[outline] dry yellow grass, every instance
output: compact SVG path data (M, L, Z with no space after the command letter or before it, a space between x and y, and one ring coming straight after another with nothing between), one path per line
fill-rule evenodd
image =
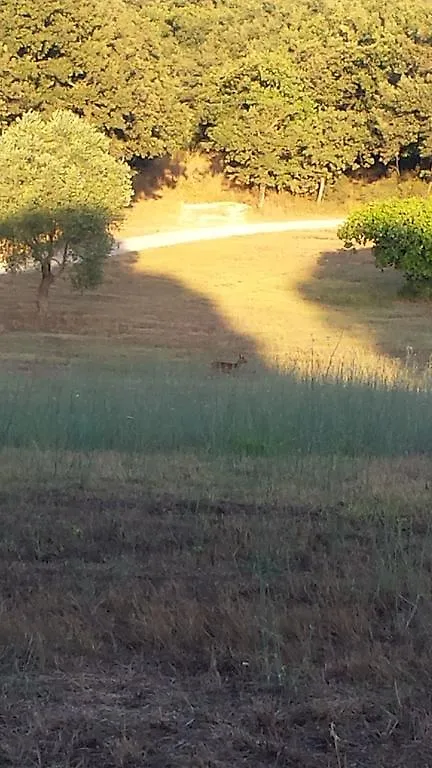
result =
M219 332L230 327L250 351L254 351L268 362L283 364L293 358L323 366L345 364L362 372L374 372L392 378L408 365L416 369L428 364L432 350L429 331L432 308L425 303L412 304L397 297L402 281L400 275L390 271L383 275L376 270L369 250L355 254L343 252L334 231L317 233L277 234L186 245L141 254L133 268L137 274L169 279L195 296L202 296L221 320L216 333L214 323L204 323L201 334L195 328L194 343L200 334L200 345L208 337L208 350L230 350L234 337ZM154 179L144 174L137 186L138 198L126 221L123 234L128 235L182 226L181 206L183 202L230 200L246 202L251 206L249 218L306 218L343 215L365 200L385 198L393 195L426 194L426 185L414 177L382 179L375 183L357 182L341 179L335 187L328 189L321 207L309 200L270 193L263 211L256 211L254 194L230 187L222 175L211 171L208 158L194 154L173 168L155 167ZM182 318L172 318L180 335L184 337L184 325L190 312ZM171 305L165 310L172 315Z
M400 300L398 291L402 283L401 276L391 271L382 274L375 267L368 249L354 254L343 251L334 232L272 234L182 245L113 258L108 265L104 283L95 291L75 294L65 276L52 290L49 319L39 327L34 302L38 277L36 273L0 277L0 355L16 358L31 351L39 359L88 355L102 357L157 351L167 357L204 357L208 359L235 359L240 351L251 359L250 370L259 362L284 364L293 359L326 368L329 362L362 372L377 372L392 376L409 364L410 368L428 364L432 349L430 334L432 307L431 303Z
M209 156L192 153L177 161L157 160L135 178L136 199L122 228L123 236L131 236L157 230L165 230L182 226L181 210L183 203L206 203L228 201L247 203L250 207L249 218L271 220L343 216L362 203L393 196L428 195L428 184L413 175L407 174L402 178L395 176L374 180L373 173L370 179L356 180L343 177L333 186L328 187L321 205L317 205L315 199L268 191L263 210L257 210L258 194L255 190L244 189L231 184L219 169L215 168Z
M369 250L353 254L341 251L341 245L334 232L287 233L190 244L142 252L132 267L139 277L155 275L173 280L187 291L205 297L217 313L241 337L252 340L257 354L267 362L279 361L282 365L294 359L311 362L313 358L321 364L345 362L361 371L378 371L393 375L400 365L405 365L408 349L411 362L417 358L423 362L428 359L431 349L429 335L431 308L425 303L414 304L399 299L400 276L391 272L383 274L376 270ZM209 332L209 348L223 346ZM234 355L240 350L232 349Z
M426 458L388 462L345 462L344 475L352 489L341 487L332 500L324 483L319 497L301 502L287 485L279 499L251 495L249 503L240 502L231 476L214 498L200 495L200 483L216 479L209 464L185 457L180 467L169 467L165 456L130 464L130 457L100 454L85 482L87 457L81 456L83 476L61 476L68 457L56 456L60 470L54 482L2 489L0 595L4 608L0 630L1 647L0 764L10 768L76 766L83 768L172 768L301 766L305 768L400 768L430 765L432 655L430 650L432 545L428 495L423 483L431 464ZM262 463L244 462L245 490L251 492L250 478L258 480ZM20 455L1 452L0 475ZM367 474L371 480L369 494L362 498ZM304 473L325 469L310 462ZM33 469L29 453L22 468ZM146 483L156 471L156 484ZM117 484L111 472L119 469Z
M279 234L211 242L196 243L142 252L133 267L141 275L153 271L181 282L186 289L206 296L231 326L255 341L258 353L268 360L287 355L291 357L301 350L311 350L314 337L319 348L332 346L331 329L322 322L320 309L309 301L302 299L297 290L299 282L307 279L314 267L321 249L335 248L337 244L332 234L303 238L296 236ZM353 340L348 338L344 343L352 346Z
M13 440L0 451L0 484L2 488L0 599L4 608L1 632L0 764L18 768L26 765L137 768L143 766L250 766L301 765L305 768L428 765L430 760L431 594L432 545L429 507L432 470L430 455L369 458L289 452L269 457L195 452L186 441L181 450L145 452L42 450L36 441L26 449L13 448ZM203 364L189 365L190 375L207 376L207 361L244 351L254 361L304 357L309 364L338 357L394 372L410 345L424 363L429 357L431 306L399 301L397 274L376 272L369 253L341 254L333 232L308 236L288 234L188 245L111 259L104 284L95 293L73 294L65 278L54 287L49 318L38 328L33 307L37 275L0 277L0 358L4 374L31 376L31 387L49 392L54 380L76 357L91 359L103 382L105 362L109 371L103 397L124 391L123 364L131 377L131 356L201 357ZM146 383L137 366L137 384L147 398ZM250 377L248 394L260 379ZM110 365L120 367L113 378Z

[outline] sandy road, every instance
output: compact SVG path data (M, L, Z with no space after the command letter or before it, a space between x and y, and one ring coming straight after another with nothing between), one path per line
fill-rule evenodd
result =
M312 219L309 220L279 221L259 223L249 223L224 225L215 227L198 227L194 228L159 232L126 238L117 241L117 247L114 252L121 253L134 252L172 246L184 243L204 241L279 232L302 231L306 232L324 230L335 230L343 223L344 219ZM7 271L0 263L0 274ZM29 271L36 269L33 265L28 267Z
M336 229L343 223L344 219L313 219L307 220L287 221L225 225L214 227L207 227L161 232L126 238L118 241L118 248L120 252L136 252L149 249L173 246L178 244L261 234L282 232L299 231L307 232L311 231Z

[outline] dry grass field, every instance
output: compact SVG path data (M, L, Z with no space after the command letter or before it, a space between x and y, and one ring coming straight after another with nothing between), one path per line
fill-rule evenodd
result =
M73 295L66 278L53 288L49 317L39 321L33 308L37 275L0 276L0 685L0 768L403 768L432 766L432 650L432 534L430 521L432 404L429 379L431 305L400 300L398 275L376 271L368 252L342 253L333 232L311 234L283 234L186 245L112 258L102 287L92 293ZM208 364L215 359L235 359L240 351L250 360L235 376L211 376Z
M366 250L353 254L343 251L333 232L318 232L313 234L277 234L204 243L197 243L143 252L132 267L138 277L156 275L163 279L173 279L187 291L204 296L227 325L246 338L252 340L256 353L269 364L276 360L283 364L292 359L311 358L314 353L324 360L332 354L337 344L337 358L374 369L397 359L405 361L408 347L424 362L432 351L427 318L432 318L431 308L427 304L419 305L398 300L398 291L402 283L399 275L389 272L382 276L375 268L370 252ZM230 342L224 346L222 338L213 337L204 326L203 332L208 334L206 347L211 351L225 346L228 353Z
M431 717L430 574L432 555L429 514L418 498L405 507L353 506L324 504L201 502L169 496L149 498L142 476L139 484L96 492L76 488L10 493L2 498L1 574L3 615L0 632L2 682L0 764L6 766L82 766L94 768L277 766L310 768L430 766Z
M425 196L429 194L428 184L414 175L406 174L401 178L395 175L377 180L375 176L358 180L341 177L334 186L328 187L322 203L318 206L315 200L269 191L263 210L257 210L257 193L239 188L230 184L220 171L214 169L208 156L194 153L180 162L168 163L164 161L155 162L143 172L137 174L134 181L136 200L122 229L124 234L131 236L151 231L182 227L182 207L184 202L190 203L239 202L246 203L250 208L249 219L254 220L327 218L344 215L363 203L395 196L406 197L412 195Z
M75 348L95 354L112 356L113 348L147 355L155 351L169 357L201 357L208 360L222 355L236 357L239 351L248 353L256 361L270 366L300 359L341 360L365 370L394 370L394 363L426 365L432 352L430 329L432 309L429 303L401 300L397 294L402 284L400 276L390 271L383 274L376 270L370 252L365 249L354 254L344 251L333 232L271 234L167 247L113 258L107 269L105 282L98 290L81 294L72 293L66 276L52 290L50 317L41 326L34 310L34 294L38 279L36 273L0 277L0 344L3 354L20 355L34 347L39 358L53 354L70 361Z

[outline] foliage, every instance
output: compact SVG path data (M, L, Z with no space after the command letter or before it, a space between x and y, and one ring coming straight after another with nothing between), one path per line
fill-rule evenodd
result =
M235 0L188 2L181 0L114 0L108 6L100 0L89 5L87 0L5 0L0 6L0 129L31 109L50 113L57 108L69 109L88 119L112 138L112 150L127 159L174 156L181 150L199 147L223 153L227 173L242 184L267 186L299 192L316 192L318 180L334 181L341 173L364 169L379 162L385 170L421 167L427 173L432 163L432 23L429 0L267 0Z
M264 57L254 54L239 63L221 78L213 109L209 111L213 116L206 131L211 147L223 154L227 172L241 183L279 189L283 187L297 192L301 186L302 149L306 141L305 132L312 122L314 103L305 91L301 79L289 61L277 54L269 54Z
M222 4L196 4L164 0L164 14L180 52L179 56L195 84L188 94L199 123L198 135L224 155L227 172L243 183L283 187L295 192L316 190L319 177L332 182L342 172L365 168L377 162L400 169L400 161L405 158L412 168L421 161L427 163L432 154L432 84L430 80L432 23L427 0L399 0L390 6L385 0L378 2L308 0L243 3L239 0L228 0ZM263 70L274 68L275 50L279 56L278 69L301 79L301 89L285 92L269 80L260 82L261 93L249 94L255 99L253 121L248 114L251 105L243 99L251 60L255 56ZM299 95L314 105L313 114L295 113ZM273 121L265 121L265 108L275 109L278 101L280 121L275 131ZM240 89L231 88L229 100L226 92L227 82L232 77ZM297 143L295 134L301 125L303 142ZM284 120L284 115L296 114L289 126Z
M73 267L71 277L77 288L92 287L102 281L103 265L112 247L111 226L120 219L125 208L130 202L132 192L130 174L128 167L109 154L109 140L84 120L69 112L58 110L48 120L31 111L7 129L0 138L0 162L2 169L0 184L0 258L11 271L25 267L30 263L41 269L42 279L39 292L39 300L46 299L49 288L54 279L53 266L62 271L69 265Z
M164 43L157 24L149 18L139 17L134 8L119 0L114 0L108 6L100 0L90 3L85 0L21 0L17 7L17 0L3 0L0 9L0 62L2 73L0 88L0 124L8 125L15 119L31 109L51 112L55 109L70 109L104 130L113 141L115 150L124 157L152 157L174 152L188 143L192 131L188 108L180 102L176 78L171 62L170 45Z
M430 201L418 197L403 200L397 199L370 204L351 214L339 230L338 235L344 242L345 248L352 248L354 244L365 245L372 242L377 268L393 267L403 272L411 292L432 295L432 205Z

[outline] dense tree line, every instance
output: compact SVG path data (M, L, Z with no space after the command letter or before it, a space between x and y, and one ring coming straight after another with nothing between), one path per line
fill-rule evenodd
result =
M378 163L399 170L403 162L429 170L432 160L432 0L112 0L109 4L96 0L3 0L0 7L0 129L5 127L29 110L71 109L105 131L115 152L125 159L157 157L196 147L221 154L227 174L240 183L309 194L341 174Z

